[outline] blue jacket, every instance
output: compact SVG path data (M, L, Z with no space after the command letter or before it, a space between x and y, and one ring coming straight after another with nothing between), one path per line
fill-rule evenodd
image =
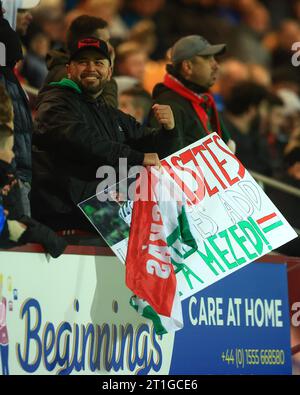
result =
M3 230L5 225L6 219L4 212L3 206L1 204L0 207L0 234L1 234Z
M8 79L2 74L0 69L0 83L3 84L11 98L13 103L14 113L14 132L15 136L14 149L15 157L13 166L16 170L17 175L22 181L31 182L31 169L32 165L31 163L32 129L33 127L32 120L27 98L25 93L17 80L13 81Z
M17 62L23 58L21 43L17 33L12 29L7 21L0 17L0 33L1 41L6 47L6 67L0 67L0 83L2 83L6 89L12 100L14 109L14 121L15 143L14 149L15 159L13 165L19 178L23 181L31 182L31 149L32 123L31 114L28 103L27 97L15 75L13 70Z
M10 243L11 243L9 240L9 233L6 218L4 212L3 206L1 204L0 207L0 248L7 248Z

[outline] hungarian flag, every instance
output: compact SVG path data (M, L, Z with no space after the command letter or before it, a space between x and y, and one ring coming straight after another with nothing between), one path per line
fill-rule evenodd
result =
M172 256L175 250L177 255L184 245L197 248L196 242L189 228L188 219L184 205L183 194L174 184L163 170L159 172L153 168L147 174L147 183L144 178L137 184L136 197L141 196L141 188L148 198L144 200L134 200L126 262L126 285L133 291L134 295L129 303L143 316L152 320L157 334L162 334L183 328L182 310ZM172 193L169 192L171 184Z

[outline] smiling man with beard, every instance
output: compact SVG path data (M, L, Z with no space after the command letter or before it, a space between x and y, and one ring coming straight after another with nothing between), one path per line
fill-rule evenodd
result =
M156 103L170 105L174 115L177 133L173 135L173 139L167 141L162 140L159 153L160 157L163 158L191 144L212 132L217 132L229 146L234 151L234 143L225 129L219 116L213 96L209 93L209 89L213 86L216 81L218 74L219 66L214 56L222 54L225 50L226 44L211 45L203 36L193 35L184 37L177 41L171 49L171 64L167 64L167 72L163 83L156 85L153 91L153 98ZM152 126L156 125L156 120L153 113L149 120Z
M74 52L71 62L67 66L68 78L75 82L84 93L95 98L102 93L102 91L107 81L110 80L112 72L110 65L110 58L108 59L102 56L99 52L94 50L92 47L89 47L83 51ZM99 43L99 40L90 39L86 39L86 43L92 42ZM104 43L102 43L103 47Z
M119 158L126 158L128 166L141 165L159 165L159 159L155 151L149 151L149 147L159 146L161 138L170 139L175 125L173 115L169 106L156 104L153 108L160 128L155 129L141 126L134 118L107 104L101 95L104 87L111 77L111 60L107 43L94 37L87 37L74 42L69 52L70 58L67 67L67 77L58 82L51 83L41 91L37 100L37 110L35 123L33 159L33 184L31 200L34 217L56 230L75 229L92 230L88 222L77 207L78 203L96 194L96 189L101 180L96 178L96 172L100 166L111 166L118 170Z

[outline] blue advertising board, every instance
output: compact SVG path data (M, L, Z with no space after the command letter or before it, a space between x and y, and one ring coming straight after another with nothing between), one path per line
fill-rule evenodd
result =
M198 374L291 374L290 327L286 266L282 264L251 264L182 301L184 318L184 328L158 337L151 321L138 315L129 303L131 294L124 282L124 268L115 257L64 255L59 258L60 265L49 265L45 254L20 253L22 265L15 261L16 252L0 252L1 267L0 274L0 374L107 374L157 375Z
M176 332L170 370L168 374L291 374L290 327L287 280L286 265L282 264L254 263L202 291L183 301L184 329Z

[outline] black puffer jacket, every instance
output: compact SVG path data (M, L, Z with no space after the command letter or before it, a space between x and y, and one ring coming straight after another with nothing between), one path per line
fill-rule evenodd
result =
M22 59L22 52L21 45L16 32L15 33L6 20L0 18L0 41L6 45L6 67L0 67L0 83L2 83L6 89L12 100L14 109L14 123L15 143L14 147L15 159L12 165L15 167L18 178L24 181L31 182L31 147L32 131L33 127L32 122L31 115L26 95L14 74L13 70L15 65L18 60Z
M33 154L33 178L31 199L33 216L37 219L57 229L74 227L81 228L86 222L76 205L80 202L96 194L96 189L101 180L96 180L96 171L100 166L107 165L118 168L120 158L127 158L129 166L143 164L144 152L153 152L149 147L158 146L162 135L169 137L176 131L157 130L143 127L132 117L112 107L105 104L101 96L97 99L93 99L84 95L73 81L64 78L60 83L51 84L40 93L37 103L37 112L33 142L36 148Z

